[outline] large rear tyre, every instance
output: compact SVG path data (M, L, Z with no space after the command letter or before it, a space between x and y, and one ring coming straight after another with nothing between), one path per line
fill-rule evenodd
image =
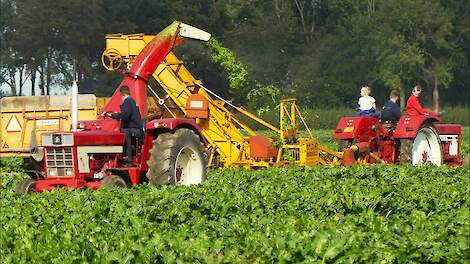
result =
M34 191L36 187L35 180L33 179L25 179L18 183L17 184L15 190L17 194L25 194L30 193Z
M107 188L116 187L127 188L128 186L128 185L125 180L121 177L116 175L109 175L111 176L107 176L102 180L101 181L101 188Z
M414 140L408 139L402 139L400 149L400 163L410 163L414 166L422 164L432 164L438 166L442 165L442 154L441 143L438 135L435 129L431 126L423 126L418 132Z
M161 134L154 140L152 149L150 151L150 157L147 163L149 168L147 175L150 184L163 185L167 184L174 185L184 185L199 184L205 181L206 177L207 154L202 143L197 135L190 129L183 128L177 130L173 133L165 133Z

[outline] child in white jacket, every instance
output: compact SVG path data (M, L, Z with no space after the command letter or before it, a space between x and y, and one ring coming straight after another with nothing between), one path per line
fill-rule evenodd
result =
M359 107L357 113L360 116L374 116L376 107L376 103L375 105L376 100L371 96L370 95L371 91L370 87L366 86L365 86L361 88L361 96L359 99L358 103Z

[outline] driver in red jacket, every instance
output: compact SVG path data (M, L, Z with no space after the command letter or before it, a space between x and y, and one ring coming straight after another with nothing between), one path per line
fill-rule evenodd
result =
M407 114L412 116L415 115L424 115L435 114L430 110L422 107L420 103L418 98L421 93L422 89L420 85L417 85L413 88L412 93L407 102L406 106L406 110Z

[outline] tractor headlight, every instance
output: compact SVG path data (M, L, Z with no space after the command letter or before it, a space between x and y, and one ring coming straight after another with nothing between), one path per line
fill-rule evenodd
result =
M80 122L77 124L77 128L80 129L85 129L85 123Z
M48 176L49 176L53 177L58 176L58 172L57 168L50 168L46 171L48 172Z
M73 176L73 169L71 168L66 168L65 171L65 175L68 176Z

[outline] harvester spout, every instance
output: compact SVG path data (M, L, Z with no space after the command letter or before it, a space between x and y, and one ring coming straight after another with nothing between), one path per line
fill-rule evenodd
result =
M206 41L210 39L211 35L203 30L196 28L178 21L175 21L161 32L157 34L155 38L147 44L141 52L136 58L129 72L130 75L142 78L147 81L161 62L165 59L169 52L176 46L182 43L183 38L189 38Z
M180 25L180 30L179 35L185 38L189 38L203 41L207 41L211 38L211 34L195 27L182 23Z
M179 21L175 21L155 36L144 48L135 59L129 71L126 72L127 76L118 87L110 100L103 110L109 112L115 112L119 111L119 107L121 100L119 93L119 87L126 85L130 88L131 95L135 100L139 108L142 117L146 117L147 113L147 83L153 73L174 47L182 43L184 38L189 38L198 40L207 41L211 38L211 34L195 27L183 23Z

